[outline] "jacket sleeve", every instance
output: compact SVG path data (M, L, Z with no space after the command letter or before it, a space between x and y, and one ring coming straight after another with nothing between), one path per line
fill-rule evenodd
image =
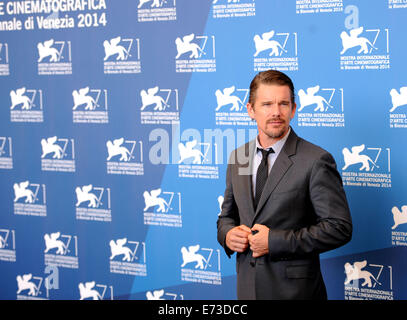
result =
M348 205L340 174L337 170L335 161L329 153L325 153L318 159L314 163L311 170L309 181L309 195L311 204L313 208L313 212L306 212L303 214L311 214L315 215L314 224L295 230L279 230L271 229L269 235L269 247L270 257L276 258L317 254L340 247L350 241L352 234L352 222Z
M238 211L233 192L232 181L232 164L230 161L227 167L226 180L226 188L224 194L224 200L222 205L222 209L217 221L217 237L218 241L225 251L229 258L234 252L227 247L226 242L226 236L227 232L236 226L238 226L240 221Z

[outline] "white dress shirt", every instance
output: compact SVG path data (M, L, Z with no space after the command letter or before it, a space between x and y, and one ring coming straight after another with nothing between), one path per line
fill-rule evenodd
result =
M262 154L260 150L257 149L263 149L268 150L271 146L275 152L268 155L268 173L270 173L271 169L273 166L289 135L291 130L291 126L288 131L284 137L276 142L275 144L271 145L266 148L263 148L260 144L258 140L258 135L256 138L256 151L254 155L252 171L252 186L253 198L255 198L256 188L253 186L256 186L256 179L258 167L260 164L262 160Z

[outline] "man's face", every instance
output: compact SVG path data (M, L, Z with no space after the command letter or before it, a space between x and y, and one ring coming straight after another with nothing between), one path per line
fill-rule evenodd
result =
M290 88L284 85L284 86L272 84L260 84L256 92L254 105L248 103L247 106L249 116L257 122L259 133L260 142L272 144L282 138L288 130L291 119L294 117L296 109L296 104L291 102L291 95Z

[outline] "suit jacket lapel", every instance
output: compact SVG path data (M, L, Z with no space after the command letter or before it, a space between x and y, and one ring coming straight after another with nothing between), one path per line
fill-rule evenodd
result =
M269 197L292 164L292 162L289 157L296 153L297 136L291 127L290 134L283 148L277 158L273 166L269 175L265 186L262 193L253 221L259 213Z
M238 173L239 178L241 182L243 193L246 198L245 200L249 204L250 212L250 216L254 216L253 196L252 187L252 171L253 161L256 144L255 140L250 140L246 145L248 149L248 158L249 162L245 164L239 164L238 169L244 170L240 174ZM235 162L238 163L240 162Z

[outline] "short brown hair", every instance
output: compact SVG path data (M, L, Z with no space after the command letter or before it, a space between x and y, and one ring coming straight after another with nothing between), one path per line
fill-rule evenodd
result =
M254 105L256 92L260 84L270 84L268 85L274 84L283 86L285 85L289 87L291 92L291 101L294 105L295 99L294 86L292 80L285 74L279 71L275 70L268 70L266 71L260 72L255 76L251 82L250 86L249 103Z

